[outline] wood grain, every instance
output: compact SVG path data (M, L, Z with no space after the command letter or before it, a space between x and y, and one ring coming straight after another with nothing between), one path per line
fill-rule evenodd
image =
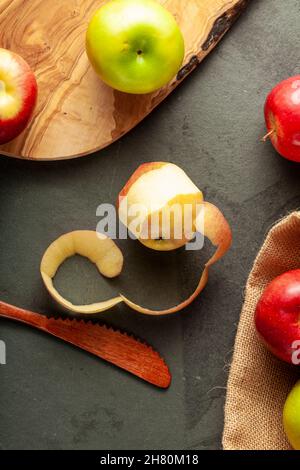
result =
M39 87L38 105L30 125L24 133L12 142L0 147L0 153L11 156L39 160L54 160L71 158L88 154L105 147L122 136L136 125L146 116L176 88L216 45L251 0L160 0L175 16L182 30L186 45L186 54L183 68L179 73L168 85L157 92L146 95L129 95L115 91L105 85L96 75L89 64L85 51L85 34L88 22L95 11L105 0L0 0L0 47L11 49L24 57L35 71Z
M120 368L129 372L151 384L161 388L168 388L171 382L171 376L168 367L158 353L145 343L125 333L111 328L107 326L81 320L74 319L49 318L40 314L22 309L0 301L0 317L6 318L21 322L43 331L74 345Z

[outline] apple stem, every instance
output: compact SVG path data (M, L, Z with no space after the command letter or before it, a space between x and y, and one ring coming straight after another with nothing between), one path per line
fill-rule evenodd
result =
M272 135L274 134L275 130L276 129L271 129L261 140L262 142L266 142L271 136Z

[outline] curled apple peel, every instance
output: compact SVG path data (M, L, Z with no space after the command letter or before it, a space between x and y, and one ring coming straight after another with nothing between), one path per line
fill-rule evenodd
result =
M50 295L61 305L67 309L74 312L84 314L93 314L103 312L124 301L120 296L104 301L87 305L74 305L60 294L54 286L53 281L58 269L66 259L71 257L77 254L87 258L96 265L100 273L104 276L110 278L116 277L121 273L123 265L123 257L122 253L115 243L109 238L104 235L91 231L74 231L61 236L50 245L43 256L40 268L42 279Z
M53 284L53 279L60 265L68 258L77 254L87 258L96 265L101 274L107 277L112 278L117 276L121 273L123 265L123 256L120 250L117 246L114 241L105 236L92 231L78 231L69 233L62 236L53 242L46 251L42 259L41 266L41 274L45 285L49 293L60 305L73 312L83 314L91 314L100 313L108 310L118 304L123 302L137 312L150 315L164 315L178 312L191 304L204 288L208 280L208 274L209 268L223 256L229 248L231 244L231 231L227 221L217 207L207 202L203 202L204 218L204 223L199 224L195 222L200 231L206 236L217 249L215 253L206 264L196 289L189 298L176 306L165 310L152 310L141 306L133 302L121 294L114 298L104 301L87 305L75 305L63 297L56 289Z
M143 307L133 302L122 294L106 301L87 305L75 305L61 296L53 284L53 279L59 267L67 258L76 254L86 257L96 265L101 274L110 278L117 276L121 273L123 265L123 255L113 240L104 235L91 231L78 231L65 234L52 243L46 251L41 262L41 274L46 287L53 298L64 307L76 313L90 314L103 312L122 302L137 312L150 315L164 315L177 312L188 306L200 293L204 288L208 280L208 269L221 258L230 247L232 238L231 231L228 223L219 209L209 202L204 202L202 193L181 168L171 163L163 162L153 162L141 165L134 173L120 193L118 203L119 218L132 234L143 244L149 248L160 251L168 251L176 249L187 244L197 232L208 238L216 248L214 255L207 262L201 276L197 287L190 297L172 308L161 310L154 310ZM190 223L188 230L185 223L188 219Z

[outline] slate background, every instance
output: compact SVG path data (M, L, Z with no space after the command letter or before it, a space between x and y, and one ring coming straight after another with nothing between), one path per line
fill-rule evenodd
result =
M120 189L140 163L159 159L176 163L183 167L204 192L207 199L222 208L232 225L235 242L230 252L211 273L210 282L205 291L185 312L169 318L149 318L136 314L123 305L107 315L105 321L134 332L156 347L169 363L173 376L172 387L166 392L162 392L72 347L26 327L1 319L0 338L7 343L7 366L0 366L0 449L215 449L221 447L226 382L247 275L267 231L277 219L300 206L299 167L278 157L270 145L260 143L259 138L264 134L263 105L267 93L278 81L299 72L299 27L300 5L298 0L253 0L248 9L208 59L149 117L127 136L107 149L89 157L67 162L38 163L0 158L0 299L41 312L54 312L53 307L41 283L38 269L41 255L50 242L61 233L78 228L96 228L96 207L102 202L114 202ZM80 259L67 262L58 275L57 283L62 291L73 300L93 301L114 292L120 287L134 298L148 305L172 305L188 292L195 283L208 248L201 254L180 252L161 256L146 250L133 242L126 242L126 268L121 280L109 283L99 277L92 266Z

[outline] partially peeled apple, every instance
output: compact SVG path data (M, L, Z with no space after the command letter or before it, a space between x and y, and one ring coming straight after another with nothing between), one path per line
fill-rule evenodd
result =
M196 231L195 221L203 202L203 194L190 179L183 170L174 164L162 162L154 162L141 165L131 177L119 195L118 205L119 219L140 242L149 248L160 251L170 251L183 246L192 239ZM190 231L185 232L185 221L190 221ZM141 223L134 223L138 214ZM179 226L177 231L176 222Z
M164 310L152 310L134 303L124 295L120 293L118 297L90 305L74 305L60 295L53 285L53 279L60 265L68 258L76 254L87 257L90 261L96 264L101 274L107 277L113 277L120 274L123 266L123 256L115 242L104 235L95 232L85 231L74 232L64 235L52 243L45 253L41 263L41 274L46 287L51 295L59 304L76 313L87 314L103 312L118 304L123 302L137 312L150 315L163 315L177 312L188 306L197 297L207 284L209 268L221 258L230 247L232 238L231 231L228 223L218 208L212 204L204 201L202 193L189 178L184 171L174 164L163 162L155 162L141 165L132 176L119 195L119 218L128 228L132 229L136 238L148 248L161 251L170 251L183 246L194 237L196 232L201 232L203 236L207 237L216 248L215 254L207 261L195 291L178 305ZM171 218L171 225L167 235L162 223L169 210L175 203L181 211L182 218L192 221L191 228L187 233L184 229L184 224L180 218ZM138 224L132 225L136 214L135 207L144 208ZM154 228L154 239L150 230L153 219L157 222Z
M209 238L214 245L218 245L224 254L230 246L232 237L230 227L219 209L204 200L201 190L196 186L182 169L175 164L164 162L150 162L142 165L137 169L119 194L118 207L119 217L121 221L140 242L149 248L159 251L170 251L186 245L194 236L196 232L200 232ZM134 219L139 209L143 209L143 213L140 217L140 224L134 224ZM165 233L169 226L164 226L163 221L170 220L169 230ZM191 222L185 225L185 221Z

